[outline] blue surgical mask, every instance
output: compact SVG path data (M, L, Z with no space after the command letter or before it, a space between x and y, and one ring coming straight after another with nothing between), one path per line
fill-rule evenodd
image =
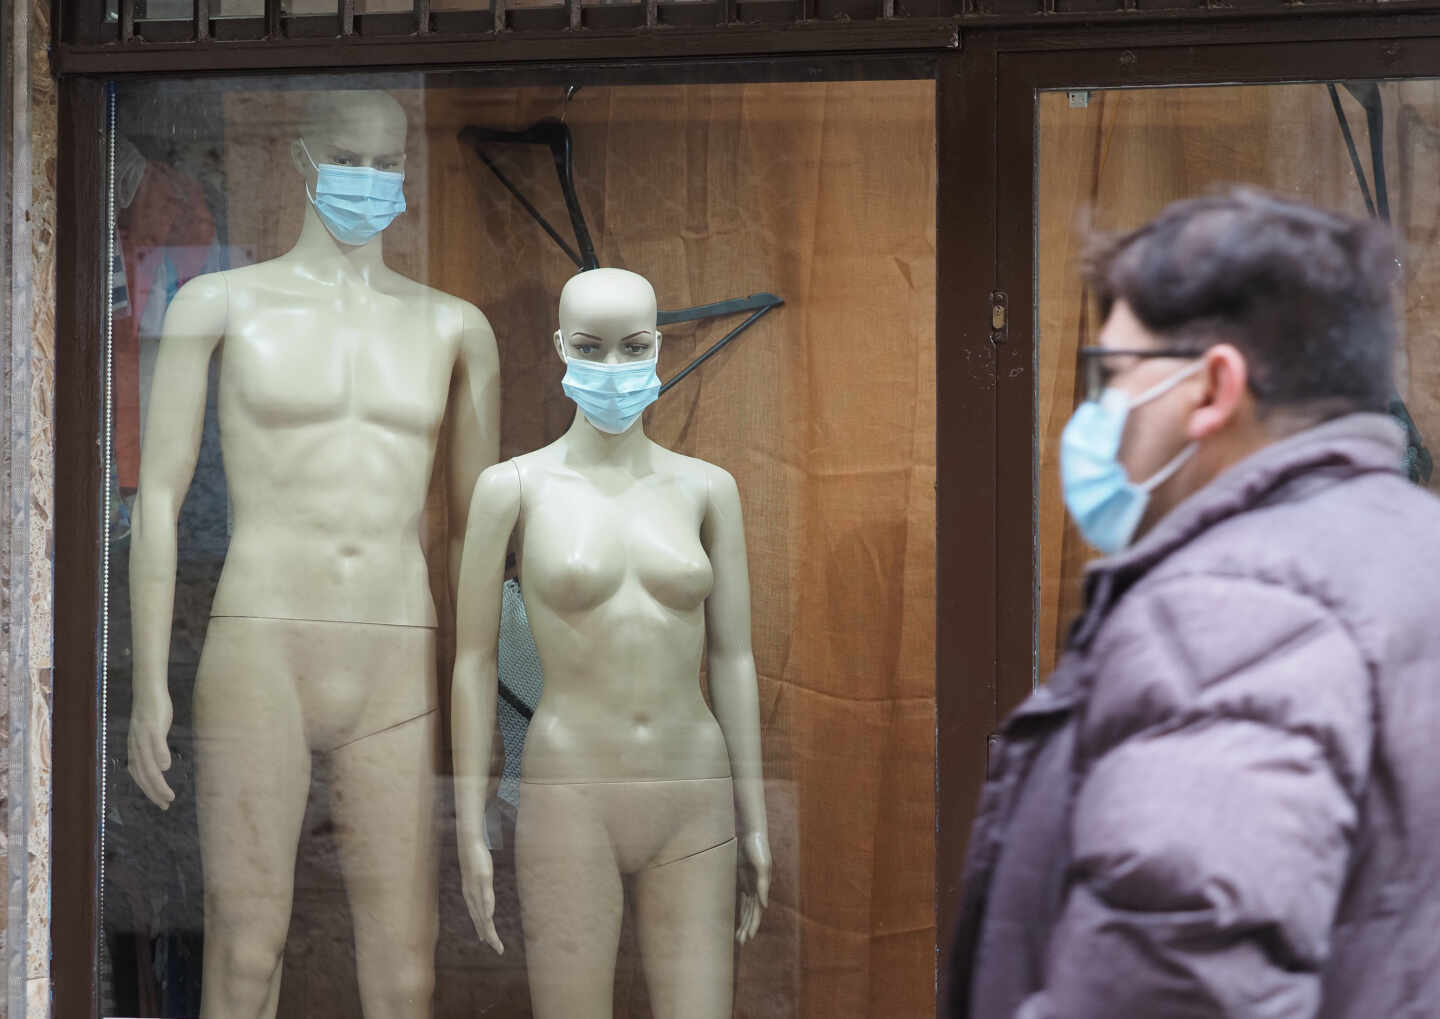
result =
M603 433L618 434L625 432L659 396L660 381L656 372L657 359L611 364L572 358L566 355L567 370L562 382L562 389L579 407L591 424Z
M300 144L317 175L314 193L306 193L325 226L339 242L349 245L363 245L391 224L407 208L403 191L404 174L367 167L315 163L303 139Z
M1112 555L1128 547L1145 513L1152 492L1171 477L1195 453L1196 443L1190 443L1152 477L1140 483L1132 482L1118 459L1124 428L1131 410L1164 394L1204 366L1199 361L1132 399L1120 390L1106 389L1097 400L1086 401L1078 407L1062 433L1060 455L1062 491L1065 504L1085 540L1103 554Z

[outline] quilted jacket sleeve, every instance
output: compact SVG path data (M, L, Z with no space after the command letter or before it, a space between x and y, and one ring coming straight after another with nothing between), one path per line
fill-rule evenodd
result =
M1346 869L1372 743L1370 670L1349 632L1322 602L1283 584L1231 576L1189 575L1145 585L1123 600L1093 648L1097 679L1082 731L1085 762L1073 816L1073 866L1061 917L1048 948L1044 991L1026 1000L1016 1019L1127 1017L1309 1017L1320 1002L1319 975Z

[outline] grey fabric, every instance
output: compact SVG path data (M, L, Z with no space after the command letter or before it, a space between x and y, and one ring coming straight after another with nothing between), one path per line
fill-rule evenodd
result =
M1321 1017L1335 1019L1413 1019L1440 1015L1440 504L1404 479L1404 434L1383 415L1352 415L1276 443L1230 469L1167 516L1132 549L1095 564L1087 574L1087 604L1054 677L1007 720L997 744L972 837L951 976L950 1013L979 1019L1090 1019L1094 1017Z
M537 650L530 629L519 584L513 578L504 583L498 645L498 680L533 712L543 691L543 675ZM497 702L498 721L504 749L504 765L497 796L517 808L523 749L530 720L502 695Z

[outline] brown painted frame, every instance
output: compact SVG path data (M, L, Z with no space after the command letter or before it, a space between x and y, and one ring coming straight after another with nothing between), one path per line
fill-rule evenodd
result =
M98 798L97 719L101 373L103 76L210 72L451 67L476 84L585 79L610 83L785 79L791 76L889 74L925 61L937 87L937 700L936 901L941 982L947 928L958 900L969 820L985 770L987 735L1032 686L1034 664L1033 546L1034 382L1033 322L1035 89L1404 76L1440 72L1440 17L1419 13L1274 17L1227 25L1159 22L1094 28L936 27L916 21L914 35L865 26L713 33L696 41L591 37L584 45L535 39L454 48L402 39L370 46L316 39L315 47L194 48L119 53L61 48L57 373L53 877L52 970L56 1019L88 1019L97 1015ZM1008 329L991 330L991 293L1008 294Z
M98 755L98 707L102 464L99 426L102 414L103 301L106 297L101 260L106 215L103 200L104 165L102 158L104 83L97 79L75 78L62 81L59 94L56 358L54 633L52 799L52 1008L56 1019L97 1015L99 850Z

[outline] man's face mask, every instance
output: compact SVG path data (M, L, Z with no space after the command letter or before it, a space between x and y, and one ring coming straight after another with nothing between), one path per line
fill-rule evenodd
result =
M1167 393L1185 379L1202 369L1204 361L1197 361L1133 398L1119 390L1108 388L1080 405L1066 426L1061 436L1060 463L1063 499L1083 538L1104 555L1112 555L1129 546L1143 517L1152 492L1172 476L1194 453L1198 445L1193 441L1150 478L1140 483L1132 482L1118 458L1125 427L1130 411Z
M300 144L317 175L315 190L307 195L326 228L341 244L363 245L391 224L406 208L403 190L404 174L367 167L315 163L303 139Z
M578 406L595 428L610 435L624 433L658 397L661 384L657 374L658 350L657 356L646 360L611 364L571 357L564 353L567 369L561 385L563 390Z

